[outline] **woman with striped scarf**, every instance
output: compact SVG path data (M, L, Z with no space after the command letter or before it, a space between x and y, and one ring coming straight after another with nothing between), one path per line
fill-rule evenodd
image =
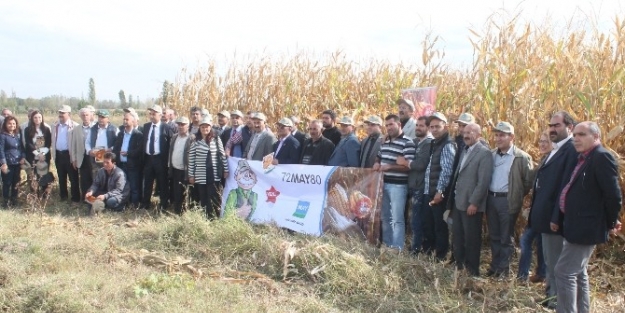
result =
M200 197L200 203L205 211L207 219L213 219L219 215L219 210L221 203L221 180L228 176L228 164L226 155L221 141L212 129L212 116L208 115L201 120L199 127L199 135L191 145L189 152L188 171L188 179L190 184L194 184L194 188L198 189Z

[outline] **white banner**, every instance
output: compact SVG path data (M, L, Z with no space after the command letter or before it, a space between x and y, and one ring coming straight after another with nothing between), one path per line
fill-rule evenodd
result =
M284 227L299 232L318 236L322 235L322 224L329 179L335 169L331 166L285 165L274 166L262 161L251 161L230 157L229 162L230 174L226 181L222 206L222 215L235 213L240 217L254 223L274 223L280 227Z

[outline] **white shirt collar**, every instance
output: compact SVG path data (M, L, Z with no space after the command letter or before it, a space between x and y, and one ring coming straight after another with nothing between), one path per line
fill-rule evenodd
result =
M569 136L562 140L556 143L556 145L554 149L552 150L557 150L563 146L566 142L572 138L572 135L569 135Z

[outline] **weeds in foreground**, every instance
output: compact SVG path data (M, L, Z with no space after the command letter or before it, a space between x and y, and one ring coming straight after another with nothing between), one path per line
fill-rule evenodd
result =
M138 215L132 211L120 214L106 212L96 219L64 210L69 210L53 206L47 209L54 214L32 215L9 210L0 213L0 309L10 312L80 312L92 311L119 312L184 312L206 310L240 312L400 312L407 311L430 312L514 312L540 311L540 306L536 302L541 299L544 286L519 283L513 280L474 279L430 258L382 251L368 244L331 237L316 238L292 233L270 226L251 225L235 218L212 221L205 220L201 211L190 211L181 217ZM616 270L617 264L605 265L603 259L593 259L591 266L591 283L593 287L593 309L598 312L617 312L622 304L624 279Z

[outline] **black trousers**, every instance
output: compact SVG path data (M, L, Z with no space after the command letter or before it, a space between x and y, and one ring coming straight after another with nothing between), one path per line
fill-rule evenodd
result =
M92 166L88 155L85 155L83 161L79 170L80 181L81 195L81 199L84 200L84 196L87 191L91 186L93 182Z
M214 182L216 183L199 184L195 184L200 196L200 203L205 212L207 219L211 220L219 217L219 213L221 204L221 197L220 190L221 182Z
M185 180L185 171L173 168L172 169L172 192L173 204L175 213L181 215L183 212L183 205L185 198L185 188L187 184Z
M466 211L461 211L455 208L452 210L453 222L452 226L453 240L453 254L455 258L457 268L462 269L466 268L470 275L475 276L479 276L482 226L483 212L478 212L470 217Z
M169 203L169 187L167 183L167 167L160 154L152 156L146 154L144 159L145 161L145 165L143 173L144 177L144 186L142 202L142 207L149 208L153 190L153 185L155 181L157 181L159 190L160 206L161 209L165 209Z
M79 178L78 171L74 169L70 161L69 151L61 151L57 150L56 153L55 165L57 170L58 179L60 196L61 200L66 200L68 197L68 188L67 184L69 179L71 190L71 201L76 202L80 202L80 198Z

